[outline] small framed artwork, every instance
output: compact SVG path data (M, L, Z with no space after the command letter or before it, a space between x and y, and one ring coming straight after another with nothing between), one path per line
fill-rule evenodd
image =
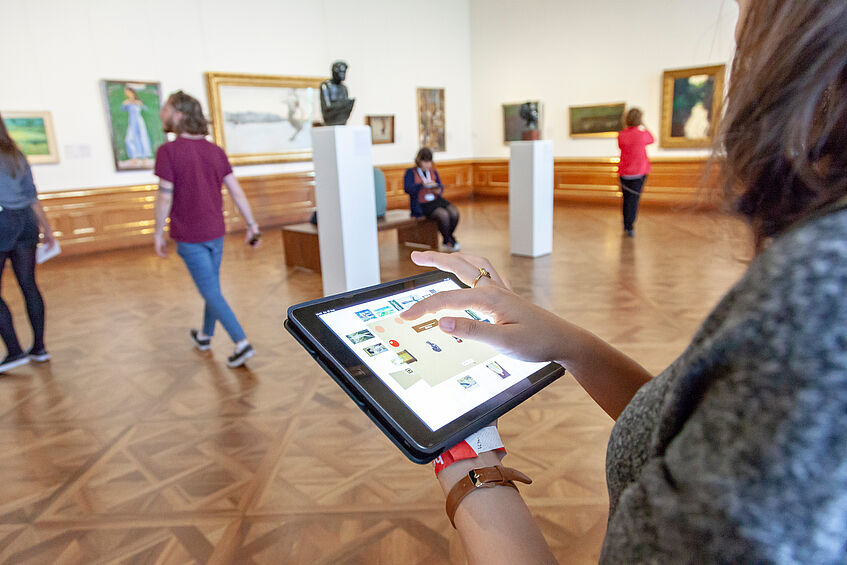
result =
M521 106L527 102L521 102L517 103L508 103L502 104L503 112L504 134L504 145L512 141L520 141L524 138L523 134L526 129L526 122L520 115ZM541 137L541 131L543 122L542 103L539 101L527 101L534 103L538 110L538 125L539 137Z
M30 164L58 163L59 159L51 115L49 111L10 111L2 113L3 120L10 135L26 157Z
M446 151L445 128L445 90L441 88L417 88L418 123L419 129L419 147L428 147L434 152L441 152Z
M603 138L616 137L623 128L624 123L625 102L607 104L578 106L569 106L570 137L578 138L585 137L594 137Z
M153 169L156 151L161 144L165 142L165 136L159 114L162 104L160 83L143 81L102 80L102 88L107 112L108 124L116 171L123 171Z
M319 98L320 84L326 79L315 77L280 76L206 72L209 106L215 142L223 147L233 165L245 165L294 161L309 161L312 157L311 128L321 119Z
M724 86L725 65L709 66L665 71L663 75L662 104L662 116L660 136L661 147L676 148L706 148L711 147L720 115Z
M373 144L390 144L394 143L394 115L369 115L365 117L365 124L371 127Z

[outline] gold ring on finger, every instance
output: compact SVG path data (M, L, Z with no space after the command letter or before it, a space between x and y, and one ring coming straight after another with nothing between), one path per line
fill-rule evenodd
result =
M486 277L491 279L491 275L486 269L482 267L478 267L479 272L472 284L470 288L475 288L478 283L482 277Z

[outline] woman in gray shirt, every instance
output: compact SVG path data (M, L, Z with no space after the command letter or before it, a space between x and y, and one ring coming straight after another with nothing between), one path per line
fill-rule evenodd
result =
M38 198L30 167L25 157L9 134L0 116L0 278L7 259L11 261L13 270L25 299L27 311L33 332L33 346L27 351L22 350L14 328L11 312L0 296L0 334L7 348L7 354L0 364L0 373L27 363L32 359L41 362L48 361L50 356L44 345L44 303L35 279L36 249L39 238L39 225L43 232L46 247L56 245L52 230Z
M655 379L638 364L596 336L516 296L484 259L456 254L414 253L414 262L453 271L473 289L438 294L409 308L404 318L471 305L492 315L497 324L443 316L440 328L454 336L485 341L514 356L531 361L558 360L616 422L607 449L607 478L611 513L601 556L602 563L847 563L847 0L739 0L738 44L721 136L726 155L721 164L727 196L752 228L759 252L743 277L709 315L685 352ZM503 453L475 449L477 457L461 459L441 470L437 476L455 509L455 523L471 563L547 563L555 559L517 491L512 488L473 488L493 477L488 486L514 486L501 477L519 475L499 466Z

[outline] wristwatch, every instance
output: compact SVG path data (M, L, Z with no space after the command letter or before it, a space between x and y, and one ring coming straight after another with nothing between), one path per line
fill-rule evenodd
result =
M501 465L496 466L473 469L456 484L452 488L447 496L446 511L451 523L455 529L454 517L459 504L466 496L480 488L491 488L499 486L506 486L518 490L514 481L531 484L532 480L526 475L515 469L505 467Z

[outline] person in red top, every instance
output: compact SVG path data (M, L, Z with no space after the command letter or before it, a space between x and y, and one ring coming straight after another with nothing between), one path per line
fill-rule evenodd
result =
M253 246L258 245L260 233L245 195L234 175L226 154L221 148L205 139L208 134L208 127L199 101L179 90L170 96L160 115L165 131L178 134L176 140L161 145L156 154L155 173L160 179L155 208L156 225L154 245L157 255L167 258L167 246L164 233L166 221L170 216L170 235L177 243L177 252L184 261L198 289L205 301L203 330L190 329L190 337L195 347L201 351L209 350L216 323L219 320L235 344L235 351L227 360L228 367L242 366L255 353L245 333L221 292L219 277L225 227L221 186L226 185L247 226L246 242Z
M650 170L650 164L646 151L646 146L655 142L653 136L642 124L642 111L637 108L631 108L627 113L625 119L626 128L618 134L618 143L621 153L618 170L623 197L623 203L622 207L624 228L625 233L630 237L634 236L634 224L637 214L640 196Z

